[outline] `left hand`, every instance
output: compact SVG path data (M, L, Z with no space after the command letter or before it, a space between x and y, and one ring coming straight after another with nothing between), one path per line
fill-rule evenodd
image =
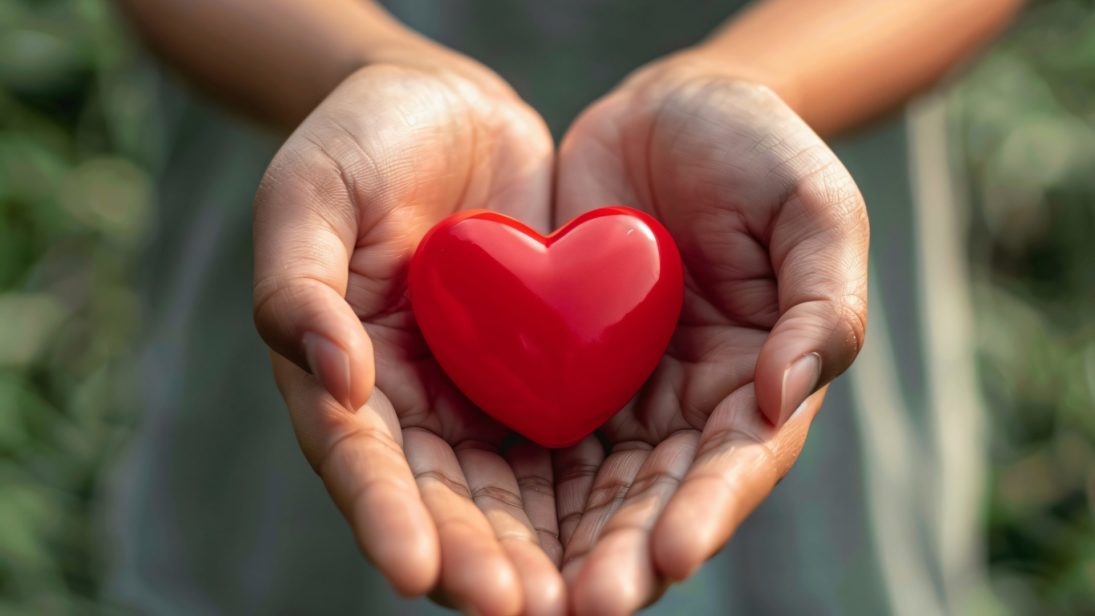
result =
M641 70L583 114L562 141L557 174L556 225L601 204L625 204L645 210L663 222L678 243L685 267L685 300L677 331L659 366L641 393L599 431L608 451L593 437L555 455L558 515L571 608L578 613L629 613L652 601L669 581L682 581L719 550L739 524L789 470L802 449L810 423L821 405L826 384L848 367L862 346L866 329L868 224L864 203L851 177L821 139L771 90L733 77L695 55L683 54Z
M275 377L289 410L301 448L350 524L362 551L401 594L429 594L440 602L480 614L551 614L564 612L564 584L556 566L562 550L556 539L549 452L530 445L504 446L510 432L477 411L449 382L421 337L406 292L406 270L413 251L430 226L456 211L479 208L499 210L537 227L545 227L550 216L551 140L543 121L496 75L463 59L421 55L403 64L374 64L354 72L320 104L284 144L265 175L255 200L255 318L259 330L272 349Z

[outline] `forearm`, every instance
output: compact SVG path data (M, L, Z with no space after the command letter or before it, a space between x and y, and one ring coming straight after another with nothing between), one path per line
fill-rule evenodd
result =
M350 73L363 65L413 53L428 54L439 49L404 27L372 2L359 0L117 0L151 47L190 80L262 119L289 127L294 126Z
M1021 5L1023 0L767 0L725 25L696 49L699 54L748 79L759 81L773 88L820 134L830 134L854 127L898 105L942 76L949 67L969 55L1003 28Z

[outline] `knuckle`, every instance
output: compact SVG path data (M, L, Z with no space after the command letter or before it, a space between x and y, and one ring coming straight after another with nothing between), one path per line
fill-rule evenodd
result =
M576 524L580 521L583 511L579 510L575 510L560 516L558 523L561 528L572 524Z
M462 481L452 477L438 470L427 470L415 473L415 478L421 483L437 483L443 486L458 496L468 499L472 499L472 493L466 484Z
M360 173L349 173L347 169L361 167L345 152L347 148L342 143L348 139L339 135L325 137L308 125L288 140L274 156L260 181L253 203L253 216L256 232L256 240L260 242L263 238L261 231L277 223L288 208L306 217L318 218L333 229L352 229L356 223L355 208L346 206L355 204L357 182L354 178Z
M289 189L299 190L303 188L321 198L326 197L343 188L341 179L342 173L340 163L329 153L321 140L307 132L303 132L290 138L275 155L260 182L256 202L260 202L273 191L283 191Z
M866 302L858 295L845 296L821 301L818 305L820 311L816 313L817 325L815 334L826 350L826 360L823 365L828 381L840 375L849 367L862 348L865 340L866 330Z
M558 530L541 526L535 526L534 529L538 535L542 538L541 545L547 545L550 543L558 542L560 537Z
M589 496L587 509L595 509L607 506L611 503L621 501L625 498L632 485L631 481L621 480L612 480L604 484L593 488Z
M867 328L867 301L859 295L851 295L845 297L840 307L841 321L844 325L846 330L845 344L850 359L854 359L864 347Z
M643 476L636 480L632 485L627 495L630 498L639 498L659 488L665 488L669 491L676 489L680 481L679 477L667 471L659 470Z
M517 478L518 485L521 490L528 493L546 497L554 497L554 486L546 477L535 475L522 476Z
M336 470L343 473L354 468L365 467L376 462L378 456L395 460L402 458L403 453L401 448L391 435L377 428L366 427L359 424L352 424L330 441L319 456L310 461L315 472L322 478L328 478ZM342 406L327 397L323 403L326 408L319 415L326 417L326 422L332 431L338 431L337 426L351 421ZM393 478L386 478L396 483L402 483Z
M520 495L510 490L500 486L482 486L470 491L471 497L474 502L482 507L489 505L500 505L506 508L517 510L523 510L523 503Z
M281 308L278 304L287 292L287 288L282 281L272 278L256 280L253 290L253 297L252 314L254 322L260 334L266 339L275 335L281 322Z
M313 299L309 288L321 284L308 278L289 281L276 276L257 280L253 290L253 304L252 308L253 318L257 328L263 337L278 338L286 327L293 327L294 321L307 320L310 315L315 316L320 312Z
M704 436L703 440L699 443L696 454L696 461L701 462L710 460L720 454L763 443L762 439L754 433L736 426L729 426L712 430Z
M591 478L595 476L600 467L598 464L588 463L574 463L556 472L556 478L558 483L563 484L569 482Z
M802 163L808 168L802 174L795 188L796 196L815 207L831 229L843 236L858 234L866 231L868 222L865 203L860 190L851 176L839 159L823 143L810 149L814 153L806 157L812 159L812 163Z

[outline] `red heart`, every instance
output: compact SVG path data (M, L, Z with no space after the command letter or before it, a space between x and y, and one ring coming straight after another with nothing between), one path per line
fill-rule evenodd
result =
M571 445L584 438L625 405L656 367L674 331L683 298L683 274L679 253L667 230L651 216L629 208L611 207L587 212L545 238L518 221L490 211L460 212L441 221L426 234L411 262L409 278L411 302L420 328L437 361L457 387L479 408L529 439L549 448Z

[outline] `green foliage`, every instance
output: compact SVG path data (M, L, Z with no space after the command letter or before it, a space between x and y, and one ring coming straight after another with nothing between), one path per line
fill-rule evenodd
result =
M131 287L134 267L151 211L149 167L156 149L149 110L149 79L131 63L132 55L109 3L102 0L0 1L0 496L0 613L87 612L95 603L102 570L97 542L103 540L94 515L103 490L102 472L127 433L133 419L121 412L123 373L140 311Z
M992 577L996 594L1020 614L1048 609L1089 612L1095 610L1095 381L1095 163L1095 14L1089 1L1053 0L1033 5L1019 24L966 76L952 94L954 117L962 131L956 145L966 166L974 215L970 238L982 373L992 428L992 496L988 527Z

